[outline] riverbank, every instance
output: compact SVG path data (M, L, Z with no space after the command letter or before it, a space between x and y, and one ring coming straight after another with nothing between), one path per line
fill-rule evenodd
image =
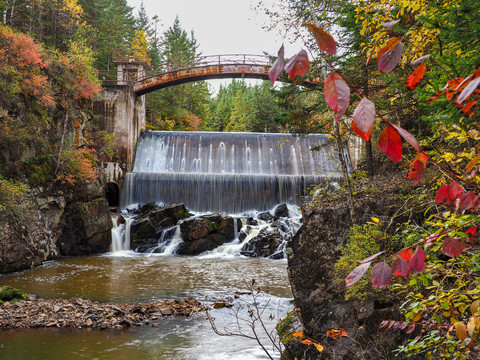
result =
M158 322L162 317L173 316L189 316L206 310L206 307L193 297L188 297L182 300L166 301L159 301L135 304L124 304L102 303L78 298L66 299L45 299L30 295L27 299L13 302L5 302L0 308L0 329L27 328L49 327L76 328L120 329L133 326L158 326Z

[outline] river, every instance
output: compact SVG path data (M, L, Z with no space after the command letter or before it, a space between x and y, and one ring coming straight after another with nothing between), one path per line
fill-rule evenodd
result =
M246 318L247 322L240 321L242 334L252 335L248 320L248 310L253 302L252 295L242 293L248 292L250 282L255 279L255 289L262 289L257 298L260 309L266 309L263 318L269 331L274 331L275 324L293 308L285 260L254 259L235 256L229 257L189 257L169 255L140 254L128 251L95 256L70 258L49 262L33 270L1 276L0 284L13 286L45 298L64 298L79 297L105 302L146 302L156 300L169 300L193 296L207 305L229 297L233 298L233 307L212 310L211 314L214 318L218 329L236 331L237 317ZM218 336L213 330L204 313L185 318L164 317L158 327L144 326L119 330L63 329L25 329L0 331L0 359L30 360L35 359L63 360L68 359L176 359L183 360L222 359L251 360L268 358L255 340L234 336ZM265 333L256 325L263 343L273 355L272 346ZM235 292L243 294L236 298ZM281 357L276 353L275 358Z

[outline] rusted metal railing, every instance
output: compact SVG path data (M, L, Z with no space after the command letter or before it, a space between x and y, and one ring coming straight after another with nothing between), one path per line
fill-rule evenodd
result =
M145 70L141 71L132 72L127 69L119 74L117 70L103 70L98 72L99 79L106 85L128 85L133 87L134 83L140 81L163 74L176 71L211 66L234 66L238 65L259 66L271 66L272 64L269 56L265 55L239 54L228 54L224 55L210 55L184 59L177 61L163 63Z

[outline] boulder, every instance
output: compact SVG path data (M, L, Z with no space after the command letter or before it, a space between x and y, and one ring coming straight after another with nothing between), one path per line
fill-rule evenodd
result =
M225 243L233 241L236 233L235 226L237 226L237 232L241 227L241 223L234 220L234 218L222 213L207 215L185 220L180 223L180 229L184 242L180 244L177 254L187 255L196 255L206 251L210 251Z
M393 350L406 338L404 333L384 330L379 328L380 321L387 319L402 320L397 304L382 302L385 294L373 293L364 301L355 300L345 301L345 285L336 281L334 267L348 238L349 229L352 225L349 208L342 198L337 203L325 202L316 208L306 205L302 206L303 226L287 245L288 271L296 308L300 313L306 333L313 338L322 339L325 349L321 355L321 359L347 360L357 358L357 354L362 354L362 359L380 359L378 349L381 349L383 354L392 354ZM394 215L395 207L391 205L399 201L395 198L396 187L391 191L382 191L379 196L356 201L355 208L357 222L361 224L368 222L372 216L379 214L388 218ZM326 332L332 329L345 329L349 336L336 339L325 339ZM291 349L292 355L316 359L319 353L314 350L302 348L298 353Z
M138 209L136 218L131 225L131 247L137 251L141 252L156 246L159 239L164 230L177 224L180 220L192 216L188 212L183 204L174 204L164 207L160 207L154 203L149 203Z
M247 242L243 247L241 251L241 255L252 257L270 257L276 255L272 258L283 258L283 253L277 253L278 248L283 242L285 238L283 234L276 228L262 228L258 234Z
M88 202L78 202L74 201L67 204L59 225L63 231L57 244L62 256L72 256L93 254L106 252L111 244L111 234L112 222L106 199L102 197Z
M288 217L289 215L289 211L287 205L285 203L278 205L274 210L274 216L275 218Z
M257 218L261 220L268 221L273 221L275 219L273 215L269 212L267 210L266 212L262 212L257 215Z

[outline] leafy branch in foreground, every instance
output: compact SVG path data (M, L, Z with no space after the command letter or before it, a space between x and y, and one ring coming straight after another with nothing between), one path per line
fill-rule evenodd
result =
M423 238L393 254L379 252L362 260L346 278L345 282L347 287L357 283L372 265L371 280L374 287L379 289L389 285L393 276L406 278L411 277L411 286L417 286L416 278L421 278L426 291L430 293L429 300L424 299L422 293L418 291L409 295L412 300L406 307L410 309L421 306L438 311L438 307L459 309L458 314L462 314L467 306L475 304L480 294L474 279L455 288L450 285L452 279L459 279L463 273L470 274L477 271L477 251L479 246L478 229L480 202L480 188L475 180L476 174L475 168L480 160L476 144L464 152L470 160L464 171L465 176L452 164L460 164L461 156L443 154L438 161L422 149L416 138L405 129L393 123L376 109L374 102L358 89L336 68L325 54L336 55L336 42L324 29L311 24L307 24L321 51L320 56L331 71L324 84L324 97L327 104L335 113L337 123L343 117L350 103L350 90L361 98L353 112L351 127L354 132L367 142L370 138L377 118L386 125L378 137L378 147L394 162L400 162L403 157L402 137L417 153L410 165L410 171L407 179L416 185L425 178L427 162L431 161L450 182L446 184L440 180L435 199L436 204L446 207L445 217L434 224L438 229L431 235ZM457 68L450 71L430 54L425 54L419 50L421 46L415 37L415 42L408 39L409 30L405 36L393 30L401 20L383 22L384 38L377 36L367 62L368 66L375 54L378 71L385 74L391 73L401 62L405 48L409 49L408 55L414 60L409 64L414 69L403 84L411 91L426 83L425 79L428 63L436 66L447 78L445 85L425 101L429 104L443 97L457 108L465 120L471 122L480 101L480 68L462 77L457 75ZM430 329L427 335L416 339L405 352L410 354L424 351L430 358L435 351L445 354L461 354L460 350L456 352L451 348L460 349L466 344L472 349L480 336L480 324L477 308L465 324L460 315L451 316L447 309L433 324L426 321L419 323L423 311L407 312L408 321L381 323L382 327L402 329L412 332L417 328ZM288 60L289 66L285 66L283 45L270 75L272 84L284 69L293 80L297 74L307 74L310 65L303 60L296 67L290 64L300 58L300 53ZM451 296L444 301L441 293L432 294L438 287L464 298L454 304ZM427 268L445 276L448 281L432 280L431 272L424 272ZM455 343L449 336L454 327L460 343ZM479 139L471 129L466 136L456 138L461 139L469 137ZM437 264L431 255L444 256ZM443 340L448 341L448 346L440 345ZM383 47L378 45L388 37ZM446 268L450 263L456 270ZM452 259L444 264L445 260Z

